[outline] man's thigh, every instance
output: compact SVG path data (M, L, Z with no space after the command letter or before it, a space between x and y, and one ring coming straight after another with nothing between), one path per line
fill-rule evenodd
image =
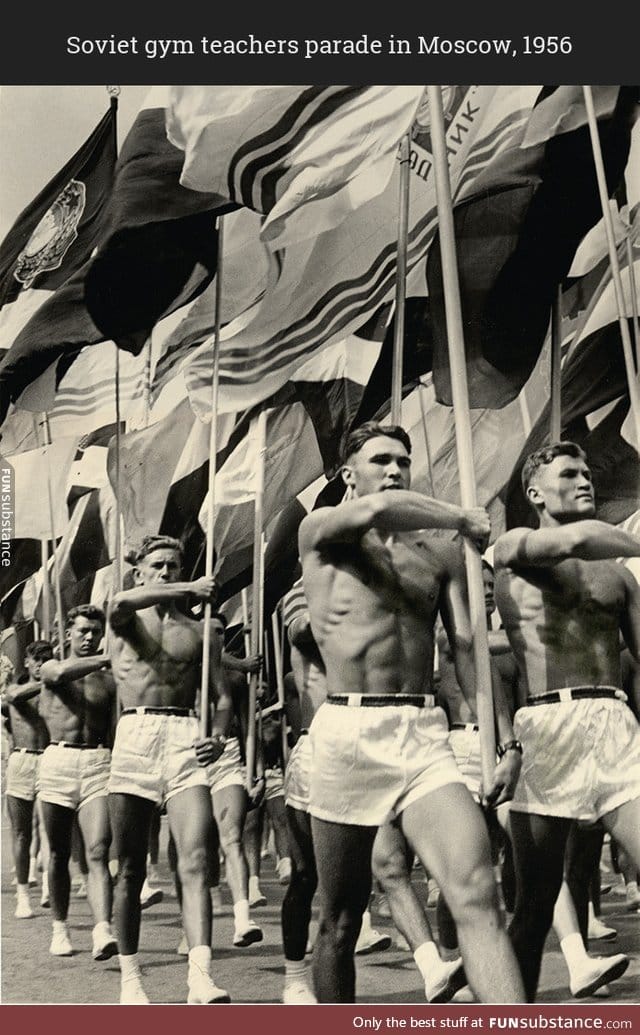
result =
M430 792L411 804L400 815L400 826L409 843L413 847L424 866L433 876L446 895L446 889L453 883L466 885L478 869L485 868L492 873L490 842L486 824L481 811L464 784L450 784Z
M233 784L216 791L211 795L214 815L219 828L220 838L223 845L230 836L236 838L241 837L243 830L248 808L248 798L245 787L239 784Z
M178 861L184 853L203 849L208 852L213 842L213 816L210 791L204 786L192 786L171 797L166 804L167 815L170 829L175 842Z

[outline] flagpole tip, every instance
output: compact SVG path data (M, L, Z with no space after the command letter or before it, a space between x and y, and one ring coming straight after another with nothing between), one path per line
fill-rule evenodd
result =
M121 92L121 86L106 86L105 88L109 96L109 97L113 97L117 98Z

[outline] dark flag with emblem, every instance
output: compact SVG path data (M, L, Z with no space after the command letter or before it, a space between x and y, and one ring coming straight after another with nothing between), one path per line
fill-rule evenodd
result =
M103 209L112 187L116 158L115 105L112 105L82 146L21 214L0 246L0 350L9 349L22 328L46 300L64 284L88 259L97 243Z

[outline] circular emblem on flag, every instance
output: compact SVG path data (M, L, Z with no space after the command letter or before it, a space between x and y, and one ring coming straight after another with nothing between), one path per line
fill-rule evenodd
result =
M412 141L430 154L432 151L430 129L431 123L428 98L426 88L425 90L411 130ZM444 119L445 125L445 132L455 117L466 91L467 87L445 85L441 87Z
M14 271L14 276L21 284L29 286L38 274L60 267L66 253L73 242L78 237L77 229L83 214L86 202L86 187L81 181L71 180L59 195L41 219L18 257Z

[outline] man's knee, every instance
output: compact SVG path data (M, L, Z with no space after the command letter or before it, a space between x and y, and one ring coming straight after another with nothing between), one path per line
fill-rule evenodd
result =
M362 914L349 911L342 911L338 914L321 916L319 924L319 933L330 940L335 952L353 951L358 937L362 919Z
M209 859L206 847L198 844L195 844L186 846L178 851L178 869L179 875L182 881L188 880L196 877L207 877L209 873Z
M391 884L400 882L404 883L407 879L408 873L406 859L404 853L395 850L387 854L374 851L372 859L372 867L373 875L384 888Z
M493 872L491 865L485 862L478 862L453 871L449 871L445 893L445 897L452 915L458 925L463 924L472 920L476 911L497 909L498 903L497 889Z
M109 856L109 850L110 840L106 835L105 837L91 838L85 846L85 853L88 865L107 865Z

